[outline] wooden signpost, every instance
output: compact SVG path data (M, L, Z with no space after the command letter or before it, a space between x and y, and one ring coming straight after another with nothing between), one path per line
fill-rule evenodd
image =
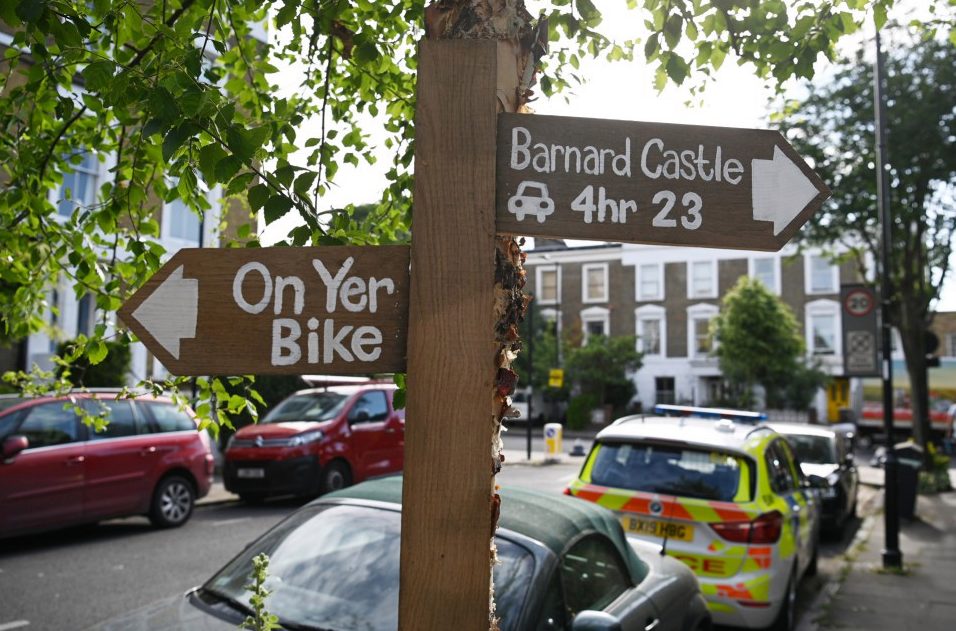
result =
M831 193L827 187L777 131L559 117L503 114L498 121L497 172L497 225L500 232L544 237L773 251L783 247Z
M119 311L120 317L173 374L188 376L254 374L302 374L312 372L339 374L361 374L404 371L405 367L410 252L408 246L296 248L182 249L142 286Z
M779 250L830 194L827 188L777 132L496 113L501 100L499 72L516 72L494 40L425 40L421 43L416 117L415 202L412 246L182 250L121 308L120 316L172 373L181 375L321 372L354 374L407 371L408 394L402 524L399 625L403 631L485 631L489 627L490 548L495 521L492 449L497 414L491 394L497 390L495 326L496 233L536 236L763 250Z

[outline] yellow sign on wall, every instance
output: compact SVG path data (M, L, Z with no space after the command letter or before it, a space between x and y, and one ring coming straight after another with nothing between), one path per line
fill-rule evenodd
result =
M549 387L557 388L561 388L563 386L564 370L559 368L549 369Z

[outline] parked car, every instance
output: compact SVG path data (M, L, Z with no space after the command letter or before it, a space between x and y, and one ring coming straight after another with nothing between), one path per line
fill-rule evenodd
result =
M850 443L844 432L818 426L779 423L771 426L784 436L794 449L803 473L808 476L818 476L826 481L826 485L821 489L823 527L829 530L839 532L844 526L847 520L856 514L859 477Z
M199 588L99 625L100 630L234 629L250 612L248 586L253 557L264 552L270 557L267 608L286 629L345 631L393 631L397 629L402 482L400 476L390 476L327 495L303 507L255 541ZM710 617L693 575L681 563L630 545L612 512L556 495L514 488L502 490L500 525L495 537L499 563L494 566L496 613L503 631L578 629L636 631L648 629L702 631L710 628Z
M363 480L402 471L404 462L404 410L393 409L394 384L370 382L359 385L343 385L301 390L284 399L258 423L241 428L228 442L225 453L224 480L226 489L252 503L270 496L294 494L308 496L339 489Z
M784 630L793 629L797 586L802 577L816 572L820 516L818 492L798 467L791 448L782 435L759 423L756 414L743 411L737 419L733 411L669 405L668 415L683 407L684 417L634 415L621 418L598 434L577 478L568 486L567 494L616 510L627 534L658 544L659 550L684 562L695 572L716 624Z
M182 410L170 399L145 396L132 400L115 398L117 393L75 393L67 396L24 399L0 411L0 442L3 448L0 463L0 536L9 536L139 514L147 514L154 525L161 527L179 527L189 519L196 499L208 493L212 480L214 462L207 433L199 431L191 410ZM82 423L75 407L105 418L109 424L100 432Z

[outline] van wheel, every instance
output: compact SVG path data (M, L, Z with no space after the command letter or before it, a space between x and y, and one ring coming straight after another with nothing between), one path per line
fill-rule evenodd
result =
M326 493L344 488L351 485L352 481L350 469L347 464L339 460L335 460L328 464L321 473L320 488L321 493Z
M161 480L154 492L149 518L154 526L162 528L180 527L190 518L195 502L195 493L191 483L185 477L178 475L171 475Z
M770 631L792 631L795 626L795 604L797 591L796 568L796 559L794 560L795 566L788 583L783 603L779 612L776 618L770 627Z

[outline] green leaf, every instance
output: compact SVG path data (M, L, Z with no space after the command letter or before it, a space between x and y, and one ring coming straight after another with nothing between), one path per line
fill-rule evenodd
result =
M215 178L217 182L227 182L242 168L244 163L238 156L232 155L228 155L217 162L215 169Z
M44 0L22 0L16 7L16 15L25 22L30 23L37 23L47 8L48 3Z
M87 357L89 358L90 364L95 365L101 363L106 357L108 352L106 344L102 340L96 339L92 339L87 346Z
M199 152L199 167L207 183L212 184L220 181L217 176L216 169L220 161L228 155L219 144L213 143L202 148Z
M248 199L250 206L253 211L257 211L263 207L268 199L271 191L267 185L263 184L257 184L248 190Z
M654 59L659 49L659 33L655 33L650 36L645 44L644 51L646 60L650 61Z
M85 87L92 92L100 92L104 91L109 87L110 83L113 78L115 65L109 61L97 61L90 64L83 70L82 74L84 81Z
M283 194L274 195L267 200L263 208L265 221L267 225L272 223L280 218L290 211L294 205L293 200Z
M162 146L162 152L163 160L168 163L177 150L189 139L191 135L189 126L185 125L181 125L171 129L165 136Z

